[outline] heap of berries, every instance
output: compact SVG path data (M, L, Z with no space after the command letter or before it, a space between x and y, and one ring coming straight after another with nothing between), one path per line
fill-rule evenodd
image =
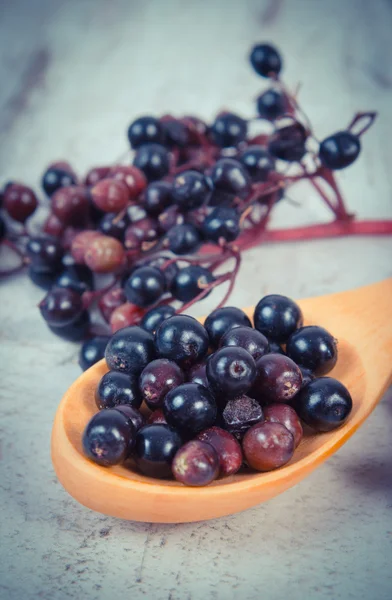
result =
M337 359L337 342L329 332L318 326L304 326L301 310L294 301L282 295L270 295L261 299L254 311L254 326L242 310L232 307L217 308L207 318L204 324L187 315L166 316L152 333L136 325L118 330L110 339L105 354L109 371L101 378L94 397L100 412L95 413L83 432L83 449L87 458L105 467L121 464L147 476L162 479L173 477L180 482L192 486L205 486L217 478L235 474L243 467L264 472L278 468L290 461L303 436L302 422L317 432L328 432L342 425L348 417L352 408L352 399L347 389L338 380L325 376L335 366Z
M240 264L240 250L270 239L297 239L305 236L368 232L383 233L392 232L392 223L358 224L347 211L332 172L347 167L355 161L361 150L360 138L374 120L375 113L359 113L347 128L318 143L295 98L288 91L280 79L282 60L276 49L265 43L252 48L250 62L256 73L270 82L270 87L257 98L257 115L248 120L229 112L219 113L211 126L196 117L144 116L132 122L127 132L133 155L133 164L95 167L81 180L67 162L52 163L43 175L42 186L47 198L44 204L49 211L39 236L31 234L30 220L40 203L33 189L16 182L6 184L1 193L0 242L18 255L21 264L0 274L11 274L25 267L31 280L48 292L40 305L41 314L52 332L70 341L87 341L81 352L80 363L84 369L102 357L108 334L136 323L149 333L174 312L178 314L225 282L228 290L219 306L224 305L232 289ZM333 223L293 230L273 231L267 228L274 205L284 197L286 188L306 179L318 192L334 215ZM97 307L106 328L97 331L91 324L91 313ZM329 185L330 194L326 194L319 180ZM109 284L103 286L102 275L111 277ZM251 126L260 130L256 135L250 133ZM223 273L221 267L229 261L230 265Z

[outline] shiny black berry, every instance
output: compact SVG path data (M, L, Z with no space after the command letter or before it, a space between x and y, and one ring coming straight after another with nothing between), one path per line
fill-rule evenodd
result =
M200 207L207 201L211 191L203 174L193 170L188 170L176 176L173 183L173 198L175 203L182 209L187 211L195 209Z
M222 337L219 344L220 348L237 346L246 350L254 359L256 361L263 356L269 351L269 344L267 338L260 332L248 326L233 328L226 332Z
M164 141L164 134L162 126L159 120L151 116L144 116L146 117L141 117L132 122L128 130L128 138L132 148L136 149L145 144L149 143L162 144Z
M200 231L192 224L181 224L173 226L168 232L167 237L168 249L174 253L174 254L181 255L191 254L197 251L202 242Z
M164 320L155 333L155 343L156 353L160 356L174 361L184 368L188 368L202 360L206 355L208 351L209 339L206 329L197 320L190 316L186 315L176 315L168 319Z
M286 101L284 95L280 92L273 89L269 89L260 95L257 100L257 107L260 118L261 117L268 120L273 120L282 115L283 115L286 109Z
M211 391L200 384L194 383L185 383L171 390L165 397L163 403L163 410L167 423L179 431L182 436L186 438L192 437L198 433L214 424L217 416L217 406Z
M162 181L157 181L149 184L144 193L144 206L148 214L155 217L159 216L161 212L171 205L173 200L172 193L173 189L172 184Z
M212 311L205 321L205 327L209 336L211 345L216 349L219 345L220 340L225 333L232 328L241 326L252 327L251 321L241 309L234 307L224 307Z
M307 326L299 329L293 333L287 341L286 352L289 357L300 366L309 370L317 376L324 375L331 371L336 364L338 355L337 344L337 340L324 328L317 326Z
M77 181L73 174L68 171L59 168L51 167L44 173L42 180L42 186L45 192L49 197L53 195L57 190L63 187L66 187L77 184Z
M147 307L158 301L165 291L165 278L163 272L154 267L144 266L136 269L127 280L124 287L124 292L128 301L140 307Z
M58 270L61 266L61 262L64 251L60 241L50 236L38 236L36 237L30 237L26 246L26 254L29 259L32 266L36 269Z
M326 432L335 429L343 424L347 419L352 409L352 399L350 394L343 384L335 379L328 377L322 377L314 380L307 384L296 396L294 406L301 419L308 425L315 430L321 432Z
M56 326L60 326L67 325L75 321L81 314L83 310L83 303L79 294L73 290L66 288L54 288L49 292L39 304L39 308L42 316L49 325Z
M153 337L150 333L138 326L131 326L119 330L111 337L106 348L105 356L109 369L122 372L132 375L138 376L147 364L156 357Z
M251 189L251 178L242 163L235 159L228 158L224 158L217 161L211 171L210 177L215 190L243 198L247 196Z
M269 152L276 158L289 162L296 162L302 159L306 152L306 142L307 136L305 128L299 123L293 123L293 124L278 128L270 138L268 146Z
M263 297L256 306L254 313L254 324L255 328L266 336L270 340L279 343L286 342L289 337L296 329L302 325L303 319L301 310L297 304L292 300L285 296L274 294Z
M179 366L174 362L164 358L160 358L155 360L148 364L142 372L139 379L139 386L143 397L148 407L153 410L162 406L164 398L169 391L185 382L185 378L183 373Z
M187 302L199 295L208 284L213 282L215 279L212 273L207 269L198 265L191 265L180 270L179 271L173 280L170 290L173 296L178 300L183 302ZM210 292L207 293L204 297L208 296Z
M149 181L153 181L158 180L168 174L170 165L169 154L165 147L155 143L148 143L139 147L134 158L133 164L141 170Z
M120 464L127 458L131 451L135 440L135 430L130 420L123 414L119 411L109 409L98 413L94 415L87 425L82 437L83 451L87 458L102 466L110 466Z
M216 118L211 127L210 133L213 140L219 147L226 147L237 146L238 144L246 139L247 131L247 122L237 115L230 113L224 113Z
M218 350L208 358L206 371L208 380L211 388L221 399L230 399L246 393L250 389L254 382L256 375L256 365L254 359L247 351L240 347L226 347Z
M163 306L158 306L146 312L141 321L140 326L147 331L154 333L162 322L170 317L174 315L175 311L174 307L167 305L161 305Z
M250 59L252 65L257 74L263 77L272 77L276 76L280 73L282 66L282 60L280 55L276 48L269 44L265 43L254 46L251 52Z
M339 170L345 168L353 163L357 158L361 149L361 145L359 137L348 131L340 131L322 141L319 150L319 157L323 166L333 170Z
M104 234L115 238L121 241L124 239L125 232L130 223L127 213L120 215L116 213L106 213L100 220L98 227L98 230Z
M240 232L240 217L237 210L234 208L223 206L217 206L204 220L202 231L206 240L217 243L221 238L229 242L234 241L238 236Z
M82 346L79 353L79 365L83 371L87 370L89 368L100 360L104 358L106 346L109 340L109 336L96 336L86 341Z
M262 182L267 181L270 172L274 170L275 166L275 160L264 146L252 145L242 152L240 156L240 161L245 167L253 182Z
M113 408L117 405L129 404L135 408L139 408L142 402L142 396L138 384L138 378L123 373L114 371L110 371L103 376L98 385L95 396L96 403L99 409L109 408Z
M168 478L172 476L171 466L174 456L182 444L182 440L178 432L169 426L162 424L153 424L144 426L137 432L133 456L138 469L147 476L161 479Z

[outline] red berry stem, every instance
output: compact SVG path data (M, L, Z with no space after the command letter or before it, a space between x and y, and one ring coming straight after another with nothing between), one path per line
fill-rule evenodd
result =
M376 111L370 111L366 112L358 112L354 117L347 128L347 130L359 137L369 129L373 124L378 114ZM359 131L353 131L354 127L364 119L365 123Z
M241 250L249 249L263 242L298 241L336 237L359 235L392 235L392 220L379 220L357 221L352 218L351 220L336 220L329 223L283 229L267 230L263 231L247 230L238 238L237 243Z

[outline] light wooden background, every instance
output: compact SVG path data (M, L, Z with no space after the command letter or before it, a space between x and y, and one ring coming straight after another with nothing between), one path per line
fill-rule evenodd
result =
M246 58L251 44L269 39L281 48L285 61L285 81L291 86L302 81L300 97L320 138L346 125L356 110L375 109L381 113L375 127L366 135L361 159L339 177L350 209L367 218L392 218L391 118L392 96L392 2L388 0L263 0L165 0L0 0L0 182L15 178L36 186L47 162L66 157L82 173L90 166L113 161L126 149L126 127L135 116L145 113L196 113L209 120L224 106L247 116L254 112L253 100L265 84L252 73ZM299 600L305 597L321 599L390 600L392 593L390 565L392 533L392 416L391 399L386 397L366 424L343 449L302 484L266 504L235 516L211 522L172 526L126 523L89 512L71 499L57 482L49 459L49 439L52 420L61 395L79 373L76 347L57 339L45 329L35 306L43 294L22 277L0 284L0 340L0 430L2 445L0 484L1 527L0 598L10 600L39 598L45 600L126 598L163 600L234 599ZM346 289L391 276L392 238L357 238L264 247L247 252L231 302L240 306L254 304L264 293L275 291L298 297ZM276 214L276 224L308 223L324 219L328 213L305 187L294 195L302 207L282 204ZM207 313L217 300L211 296L193 310L196 315Z

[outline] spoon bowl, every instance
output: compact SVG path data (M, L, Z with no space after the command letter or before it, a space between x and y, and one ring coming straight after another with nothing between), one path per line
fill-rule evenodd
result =
M317 324L329 330L339 341L339 353L337 365L328 375L340 380L349 390L353 399L353 409L347 422L336 431L320 434L306 433L290 462L282 468L266 473L242 472L230 477L219 479L204 488L191 488L174 481L152 479L123 466L103 468L86 459L82 450L82 435L87 422L97 411L94 397L95 389L100 379L108 369L103 359L80 376L66 393L59 406L53 426L51 448L53 464L58 478L66 490L82 504L98 512L125 519L148 522L180 523L211 519L241 511L267 500L295 485L340 448L354 433L374 409L392 379L392 324L390 303L392 295L392 278L380 283L346 292L299 301L306 324ZM253 307L245 310L249 317L253 317Z

